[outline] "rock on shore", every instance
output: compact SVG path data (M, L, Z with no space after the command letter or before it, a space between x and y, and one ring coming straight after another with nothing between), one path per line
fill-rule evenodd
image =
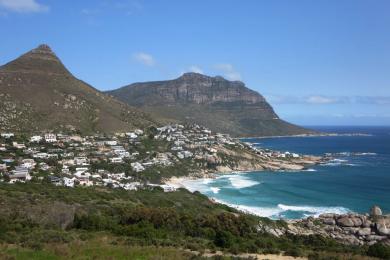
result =
M343 214L335 214L329 213L320 215L318 218L310 217L305 219L299 220L288 221L288 228L284 230L272 230L271 234L280 234L289 233L297 235L312 235L316 234L335 239L341 243L353 245L371 245L380 242L390 245L390 215L382 215L382 210L377 206L375 206L371 209L370 214L359 214L355 213Z

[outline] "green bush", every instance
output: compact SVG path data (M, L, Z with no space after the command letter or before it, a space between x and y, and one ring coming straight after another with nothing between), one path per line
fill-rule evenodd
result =
M383 259L390 259L390 247L388 246L386 246L380 243L376 243L376 244L370 246L367 251L367 255L370 256L377 257Z

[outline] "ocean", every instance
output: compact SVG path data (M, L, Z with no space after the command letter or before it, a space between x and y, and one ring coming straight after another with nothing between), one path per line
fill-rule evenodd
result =
M186 188L192 191L196 190L220 202L250 213L274 219L298 219L313 216L328 212L333 213L345 213L350 212L367 213L372 205L379 205L384 212L390 213L390 127L316 127L317 130L340 134L351 133L359 133L364 135L349 135L310 137L251 138L241 140L253 144L258 147L282 151L288 151L302 154L321 155L329 152L334 156L334 160L310 168L306 170L294 172L274 172L268 171L228 174L222 175L215 179L205 179L184 181Z

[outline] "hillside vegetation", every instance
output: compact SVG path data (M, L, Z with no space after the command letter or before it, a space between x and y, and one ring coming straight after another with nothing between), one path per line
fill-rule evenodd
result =
M288 235L278 238L258 229L259 224L277 227L287 225L282 221L275 221L244 214L226 206L212 202L206 197L198 193L191 193L182 189L175 192L165 193L159 188L139 191L128 191L96 187L92 188L76 188L72 189L37 183L27 184L0 184L0 232L1 256L33 256L37 259L54 258L65 255L81 257L95 256L102 258L111 254L121 258L134 254L149 260L154 255L159 255L163 259L169 259L174 256L178 259L187 259L195 252L199 253L220 251L233 254L250 253L282 253L295 256L302 255L317 259L332 254L340 257L355 254L364 255L368 253L376 254L375 248L347 247L319 236L298 236ZM184 252L184 248L193 252Z

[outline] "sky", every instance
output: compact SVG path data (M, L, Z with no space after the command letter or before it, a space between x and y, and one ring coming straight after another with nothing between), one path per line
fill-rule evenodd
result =
M241 80L250 88L260 92L269 101L281 118L302 125L390 125L390 1L386 0L225 0L144 0L89 0L77 1L55 0L0 0L0 64L4 64L42 43L49 44L67 67L75 76L89 83L100 90L109 90L136 82L171 79L179 77L182 73L191 71L213 76L220 75L230 80Z

